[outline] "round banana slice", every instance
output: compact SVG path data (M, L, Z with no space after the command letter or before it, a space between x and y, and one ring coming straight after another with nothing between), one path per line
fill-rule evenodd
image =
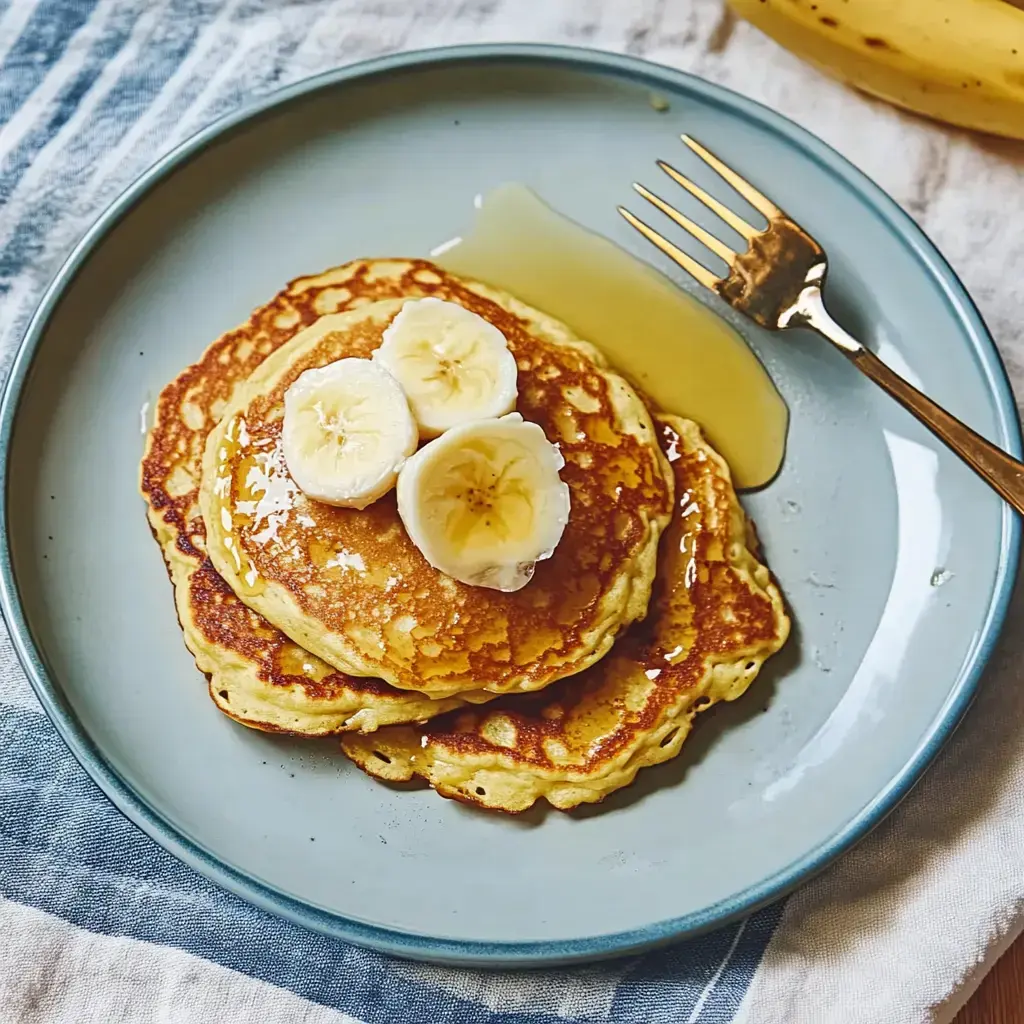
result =
M333 505L362 509L391 489L404 462L417 448L418 434L405 394L397 381L382 367L367 359L347 358L302 373L285 392L282 445L285 462L294 481L309 497Z
M388 370L402 384L423 438L432 438L455 426L475 420L499 417L513 410L517 399L517 366L503 333L482 317L456 303L433 298L407 301L384 332L381 346L374 352L373 359Z
M558 475L565 462L557 448L548 441L542 428L514 413L498 419L482 420L456 427L427 444L408 460L399 475L397 489L398 511L410 537L432 567L464 583L505 591L518 591L532 578L536 563L551 556L564 531L570 512L570 490Z

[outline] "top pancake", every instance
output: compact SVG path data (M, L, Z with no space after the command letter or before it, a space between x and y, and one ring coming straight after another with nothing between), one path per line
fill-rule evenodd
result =
M542 797L561 810L596 801L632 782L640 768L665 761L678 755L696 714L719 701L737 699L754 681L765 659L784 644L790 628L779 591L753 551L756 541L732 487L728 467L703 438L695 424L676 417L659 416L661 438L676 477L676 512L660 547L658 580L648 616L619 640L611 654L587 671L538 693L499 700L485 707L459 710L420 726L389 726L370 736L345 736L342 750L369 774L392 782L422 776L442 795L506 812L522 812Z
M284 392L302 372L346 356L370 356L402 302L386 301L337 316L323 317L265 361L230 405L207 443L201 499L213 563L244 602L327 662L352 675L377 675L394 685L440 697L480 689L495 693L534 690L585 668L607 653L622 627L645 613L655 570L657 541L671 511L672 479L644 404L593 348L575 338L565 326L495 290L466 282L449 297L492 323L505 334L519 368L519 412L560 445L566 464L562 474L572 493L572 511L560 544L523 590L507 593L458 583L430 566L409 539L399 519L393 492L363 510L337 508L306 499L291 480L279 449Z

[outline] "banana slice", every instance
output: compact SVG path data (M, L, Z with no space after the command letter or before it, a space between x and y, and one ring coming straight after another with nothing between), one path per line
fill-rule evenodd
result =
M383 333L383 340L373 359L389 371L403 387L423 438L432 438L455 426L475 420L498 417L514 410L517 398L517 366L503 333L483 318L458 304L434 298L407 301Z
M570 512L570 490L558 475L565 462L557 448L548 441L542 428L514 413L498 419L481 420L453 428L420 449L400 471L397 488L398 510L409 536L434 568L464 583L505 591L518 591L532 578L536 563L551 556L564 531Z
M418 434L405 394L397 381L382 367L367 359L347 358L302 373L285 392L282 449L288 469L297 486L310 497L327 504L363 509L391 489L404 462L417 448Z

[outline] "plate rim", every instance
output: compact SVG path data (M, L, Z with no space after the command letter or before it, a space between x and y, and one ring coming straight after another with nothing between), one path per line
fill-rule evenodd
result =
M130 786L105 759L51 679L20 602L8 534L10 451L21 397L52 312L93 251L142 198L184 164L226 134L300 98L378 76L488 60L571 69L690 93L783 139L862 198L900 240L943 293L949 311L964 330L992 400L1003 448L1021 457L1021 425L1002 357L976 306L947 260L909 215L872 180L821 139L757 101L683 71L632 56L575 46L522 43L483 43L410 50L336 68L273 91L206 126L151 165L105 209L77 243L45 291L16 350L0 401L0 504L4 513L0 536L0 604L17 656L46 714L73 755L116 808L170 854L245 901L312 930L400 957L469 966L514 967L567 963L621 956L721 927L772 902L814 876L878 825L911 790L961 721L977 691L981 675L1001 631L1013 589L1020 550L1020 522L1005 503L1002 510L999 565L993 579L986 617L977 639L934 722L900 770L847 824L795 862L744 890L701 910L625 931L568 939L517 941L483 941L437 937L366 923L300 900L224 862L178 828Z

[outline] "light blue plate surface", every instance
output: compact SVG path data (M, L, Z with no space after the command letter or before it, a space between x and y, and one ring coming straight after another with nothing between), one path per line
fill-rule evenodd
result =
M13 368L2 409L4 533L0 545L4 613L39 697L76 755L122 811L180 858L248 899L307 925L371 946L418 958L506 965L608 956L713 926L782 894L864 835L907 792L964 713L1001 621L1017 559L1018 523L984 485L847 364L813 337L770 337L742 327L777 382L791 410L789 452L780 478L747 501L794 616L794 637L743 701L708 714L676 763L643 772L638 782L597 809L570 815L537 811L515 820L474 812L423 791L397 791L367 780L328 743L297 743L244 730L215 712L178 632L168 583L136 490L141 408L213 339L292 277L363 255L424 254L468 224L473 196L507 180L523 181L563 212L649 259L652 255L614 213L633 179L650 179L656 156L687 163L675 136L686 130L710 145L808 227L832 257L829 299L843 322L922 388L1006 449L1021 451L1016 413L996 350L971 302L942 258L895 204L825 145L763 108L707 83L633 59L557 47L466 47L386 58L300 84L201 134L154 168L108 211L72 256L44 300ZM652 88L671 101L664 114L648 103Z

